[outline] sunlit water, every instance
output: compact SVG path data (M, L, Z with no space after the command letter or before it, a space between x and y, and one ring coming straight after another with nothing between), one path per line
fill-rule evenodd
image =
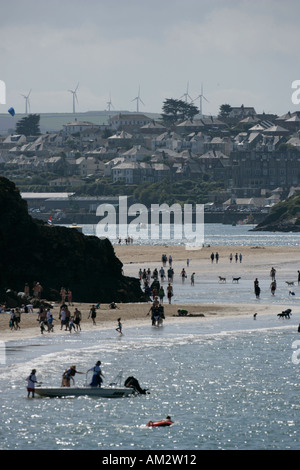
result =
M167 450L190 449L299 449L299 366L293 358L294 342L298 339L297 326L299 319L279 320L274 316L264 316L255 320L250 315L241 318L182 320L174 324L167 323L161 328L154 328L149 325L126 329L122 338L113 329L61 336L45 335L35 339L12 342L7 349L7 364L1 367L0 383L1 389L1 449L120 449L133 450L154 449ZM119 371L123 369L123 378L133 374L150 393L146 395L120 399L70 398L65 399L27 398L25 377L33 367L37 369L37 377L47 385L59 385L64 368L75 362L79 371L85 371L95 363L98 358L102 360L106 383L111 382ZM150 419L159 419L171 414L175 424L169 428L148 428L144 425ZM77 384L85 384L86 377L77 375Z
M252 231L255 225L244 224L233 226L229 224L204 224L203 231L205 245L218 246L236 245L243 246L300 246L300 233L296 233L290 232L286 233L282 232L258 232ZM176 244L185 244L192 239L196 230L194 225L192 228L183 228L181 233L182 239L176 231L176 239L174 236L174 230L171 224L170 231L170 238L157 240L151 238L151 227L149 228L148 235L140 241L138 232L133 238L133 242L137 244L161 244L163 241L169 245ZM97 235L97 225L82 225L83 234L90 235ZM111 238L112 243L117 243L119 238ZM186 233L187 239L183 239ZM124 245L124 236L122 242Z
M272 299L267 283L258 302L274 302L274 315L259 315L255 321L251 310L241 317L219 318L179 318L165 321L162 328L153 328L150 323L143 326L128 327L124 324L124 336L119 336L114 328L61 335L44 334L32 339L20 339L6 343L6 364L0 364L1 410L0 449L91 450L150 450L255 449L299 449L299 373L298 354L300 335L297 330L300 319L297 285L295 299L289 299L286 287L279 285L276 297ZM100 358L107 385L123 370L123 379L132 374L150 394L120 399L100 399L84 397L61 399L27 398L25 377L36 367L38 380L43 381L43 385L57 386L66 367L76 363L77 370L85 372ZM218 294L210 292L203 279L196 290L201 289L202 302L226 301L239 302L246 296L246 302L255 302L251 279L237 285L218 286ZM195 290L176 281L177 301L184 300L189 303L194 302ZM290 320L277 319L277 303L294 302L293 314ZM175 425L165 428L149 428L145 426L148 420L160 419L170 414ZM86 375L78 375L75 383L84 385ZM223 241L230 243L229 233ZM231 298L234 291L236 298Z

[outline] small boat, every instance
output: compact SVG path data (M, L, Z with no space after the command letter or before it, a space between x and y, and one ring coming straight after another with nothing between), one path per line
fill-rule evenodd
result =
M168 426L172 425L173 423L174 422L170 419L162 419L164 420L156 421L149 421L146 425L146 426L151 427Z
M51 397L86 396L106 398L120 398L129 396L134 394L135 392L133 388L121 387L44 387L35 387L35 393L41 396L46 397Z
M82 233L83 227L81 226L79 226L75 223L71 224L73 225L68 226L68 228L75 229Z

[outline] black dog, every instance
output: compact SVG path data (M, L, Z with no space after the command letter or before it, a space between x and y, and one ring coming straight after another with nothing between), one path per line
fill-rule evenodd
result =
M242 277L233 277L232 283L233 282L234 282L238 283L241 278Z
M288 309L276 315L280 318L285 318L290 319L291 314L292 316L291 312L292 310L290 309Z

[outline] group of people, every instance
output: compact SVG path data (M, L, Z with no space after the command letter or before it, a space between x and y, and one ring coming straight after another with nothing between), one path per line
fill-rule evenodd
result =
M95 365L86 372L81 372L76 369L76 365L72 365L70 368L65 370L62 376L62 380L61 385L63 387L70 387L71 385L71 380L75 385L75 381L74 378L76 374L88 374L89 372L93 372L91 383L89 385L92 387L101 387L103 381L102 377L104 377L104 376L101 369L101 361L97 361Z
M20 328L21 316L21 312L20 308L14 308L16 309L12 309L10 313L9 328L12 330L19 330Z
M229 258L230 263L232 263L234 257L236 263L239 261L241 264L242 262L242 257L243 259L242 253L239 254L237 253L236 252L234 256L232 255L234 254L230 253ZM212 263L215 261L217 265L220 258L219 254L217 251L216 253L212 252L210 256L211 262Z
M273 295L274 297L277 288L276 271L277 270L273 267L271 267L270 272L271 281L270 286L271 295ZM257 299L258 298L260 297L261 290L259 284L259 282L257 278L255 278L254 283L254 291ZM300 272L298 269L298 286L300 283ZM290 295L294 295L294 292L290 291L289 292Z
M128 237L124 239L126 245L131 244L133 244L133 237L129 237L131 236ZM119 236L118 241L119 246L122 242L122 240Z
M61 303L64 304L68 301L68 305L73 305L72 302L72 292L69 288L61 287L60 293L61 299Z
M64 327L65 331L69 331L70 333L74 330L75 331L81 331L81 325L80 325L82 317L81 313L76 307L72 315L68 307L64 302L60 307L59 318L61 326L61 331Z
M157 297L155 297L153 303L148 312L147 315L151 315L152 326L162 326L163 322L165 318L163 305L159 302Z
M74 378L76 374L87 374L92 371L92 377L90 385L92 387L101 387L103 380L104 376L101 369L101 361L97 361L95 365L86 372L81 372L76 369L76 365L72 365L70 368L65 370L62 376L62 380L61 385L63 387L71 387L71 380L75 384ZM31 373L29 375L26 379L27 383L27 395L29 399L31 393L33 399L35 395L35 390L36 384L43 384L37 380L36 373L36 369L32 369Z
M33 284L32 291L32 295L36 300L41 299L43 288L39 281L34 281ZM25 282L24 291L24 293L26 297L30 297L31 296L30 291L30 287L28 282Z

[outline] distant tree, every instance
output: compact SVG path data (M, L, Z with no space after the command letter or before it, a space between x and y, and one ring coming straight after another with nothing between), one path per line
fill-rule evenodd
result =
M187 103L181 100L173 99L166 99L163 104L162 111L163 111L162 116L163 121L167 124L173 124L180 121L187 119L193 120L194 116L199 112L196 106L192 104Z
M223 104L220 106L219 117L222 118L227 118L232 110L232 107L228 104Z
M16 127L16 132L17 134L21 134L27 136L33 136L40 135L39 120L40 122L40 115L36 114L31 114L27 116L22 118L21 120L17 122Z

